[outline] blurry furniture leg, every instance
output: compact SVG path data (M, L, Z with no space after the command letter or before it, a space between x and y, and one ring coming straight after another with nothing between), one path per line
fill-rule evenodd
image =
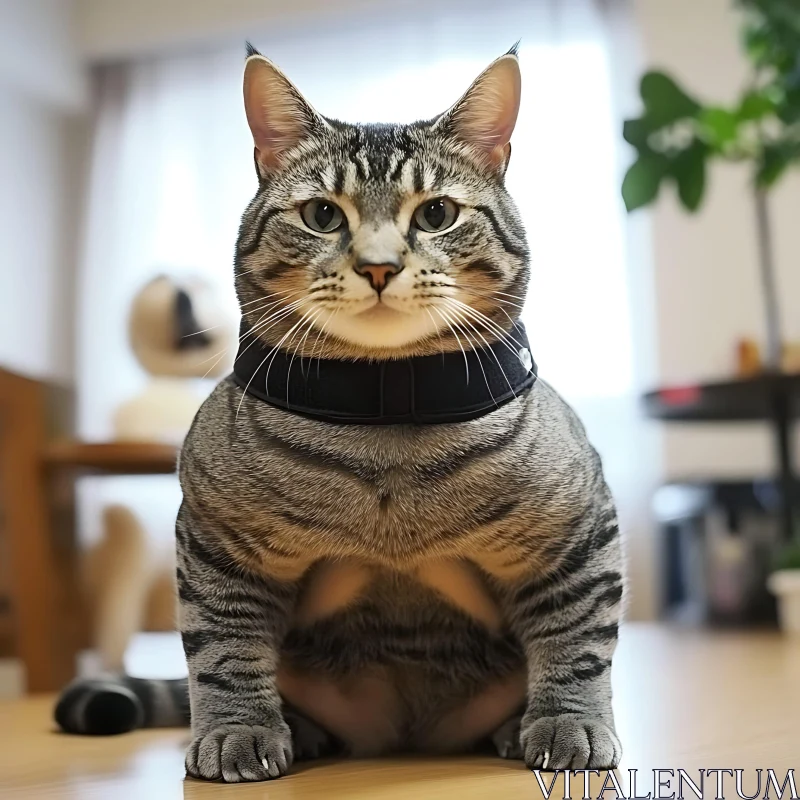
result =
M46 444L45 417L45 386L36 381L0 371L0 505L10 561L10 592L17 650L25 668L28 692L54 691L74 675L74 650L68 646L69 630L64 626L62 599L64 595L63 572L50 530L49 509L45 476L41 459Z
M133 636L142 629L145 606L152 576L147 532L131 509L121 504L110 504L103 509L102 538L87 552L85 568L87 591L91 598L91 629L91 646L97 651L102 669L116 672L124 670L124 656Z
M787 543L792 541L796 534L795 527L797 523L798 501L792 460L791 443L792 424L791 409L791 398L782 385L775 390L772 398L773 410L773 421L778 461L779 508L783 541Z
M126 644L130 634L139 627L140 616L144 606L143 598L137 597L139 579L148 577L141 574L148 568L145 547L146 533L131 512L124 508L106 509L106 530L109 511L117 516L116 530L126 540L111 558L103 558L102 547L80 567L78 542L75 530L75 484L83 476L174 475L178 449L172 445L137 442L88 443L75 440L55 440L48 443L43 453L58 567L63 591L59 598L62 630L62 643L70 663L69 679L73 677L78 651L97 646L106 661L105 668L120 668ZM94 592L94 603L86 603L87 589ZM105 608L98 619L96 613L101 606Z
M90 646L89 621L84 600L85 592L81 573L80 552L76 521L76 474L69 470L55 470L47 464L45 458L45 489L47 496L52 547L57 575L57 597L59 620L61 656L63 667L59 688L76 676L79 652Z

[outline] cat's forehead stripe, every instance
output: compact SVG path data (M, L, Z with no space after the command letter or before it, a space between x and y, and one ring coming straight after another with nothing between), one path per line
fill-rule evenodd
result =
M354 162L349 161L345 166L344 192L351 195L355 193L358 183L357 179L356 166Z
M403 157L403 155L399 151L395 151L390 154L389 161L385 174L385 179L391 179L391 176Z
M423 172L423 188L427 191L431 191L434 189L436 182L436 173L432 165L426 162Z
M356 154L356 158L360 163L364 170L365 175L365 179L369 179L371 173L369 160L366 152L362 149Z
M331 193L335 193L336 175L332 164L326 164L321 171L321 180L326 191Z
M413 190L413 183L414 165L411 159L408 159L403 166L400 181L402 189L407 193L411 193Z

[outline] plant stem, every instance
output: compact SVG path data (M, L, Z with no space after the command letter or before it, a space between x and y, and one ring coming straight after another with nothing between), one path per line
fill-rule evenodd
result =
M765 365L769 371L780 371L782 350L780 316L776 285L772 233L768 210L766 190L755 188L755 201L760 273L764 303L767 340L766 344Z

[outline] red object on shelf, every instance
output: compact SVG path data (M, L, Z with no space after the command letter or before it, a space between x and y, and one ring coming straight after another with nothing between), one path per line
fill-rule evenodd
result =
M695 386L672 387L660 390L658 394L660 399L666 404L672 406L678 406L691 404L699 401L702 393L700 386Z

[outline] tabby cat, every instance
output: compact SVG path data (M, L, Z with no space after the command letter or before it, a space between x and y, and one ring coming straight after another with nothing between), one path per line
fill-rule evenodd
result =
M176 526L181 629L186 658L193 738L185 762L190 777L233 782L282 777L295 760L339 753L358 757L403 751L449 753L491 747L500 755L543 769L614 768L621 754L612 719L610 674L623 592L617 519L600 463L572 409L542 380L475 418L438 424L336 424L263 402L232 377L222 381L198 413L181 455L179 471L184 498ZM519 215L504 185L522 83L515 49L493 62L450 109L433 120L409 124L352 125L320 116L272 63L251 48L244 72L244 105L254 142L259 188L242 219L235 257L235 280L247 338L269 354L292 353L307 373L336 360L384 365L451 353L482 366L490 347L517 347L515 312L521 307L529 275L529 252ZM114 732L140 725L176 724L188 718L187 683L120 678L78 682L67 689L56 712L62 728L80 733Z

